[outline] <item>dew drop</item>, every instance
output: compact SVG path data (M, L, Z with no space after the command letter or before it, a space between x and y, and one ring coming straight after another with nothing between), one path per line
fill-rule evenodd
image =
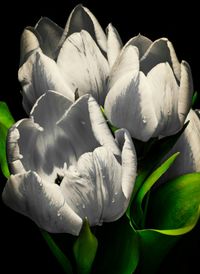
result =
M59 211L57 214L58 218L61 214Z
M85 121L81 121L81 124L84 125L87 123Z
M83 210L85 208L85 204L83 204L82 206Z
M112 202L113 203L115 203L115 199L113 197Z
M142 119L142 121L145 125L147 123L145 115Z
M116 195L118 195L118 192L113 193Z

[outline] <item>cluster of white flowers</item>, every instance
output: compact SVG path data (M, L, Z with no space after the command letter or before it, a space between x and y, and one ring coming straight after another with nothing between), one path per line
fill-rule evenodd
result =
M109 23L106 35L94 16L86 7L79 5L71 12L64 30L47 18L43 18L33 27L27 27L22 34L21 45L21 56L19 72L19 80L22 86L23 105L29 117L18 122L9 130L7 141L7 152L11 174L3 193L3 200L11 208L29 217L42 228L50 232L60 233L64 232L78 235L84 218L87 217L91 226L116 220L124 214L129 203L137 172L137 159L132 138L146 142L152 137L161 137L173 135L182 128L186 120L190 120L189 125L173 149L182 153L171 169L169 177L200 170L200 122L198 116L191 108L193 88L190 66L183 60L180 64L169 39L163 38L153 41L141 35L132 38L123 46L117 30ZM113 136L101 111L100 106L104 108L105 115L113 126L119 128Z

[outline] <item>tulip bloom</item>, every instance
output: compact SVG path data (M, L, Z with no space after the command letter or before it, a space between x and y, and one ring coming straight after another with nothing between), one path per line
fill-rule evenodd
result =
M122 129L116 132L114 139L101 112L99 106L91 96L85 95L80 98L73 104L64 97L58 93L49 91L38 99L31 112L31 117L17 122L9 131L7 145L8 160L11 173L3 192L3 200L10 207L16 211L29 217L40 227L52 233L70 233L78 236L84 217L88 218L90 226L99 225L103 222L111 222L121 217L127 208L134 185L136 174L136 156L133 144L128 132Z
M64 30L47 18L43 18L36 24L35 28L29 27L24 30L21 40L21 58L20 67L18 75L22 85L23 105L27 113L29 113L37 99L47 90L56 90L73 102L76 98L89 92L99 103L103 105L105 97L107 93L107 80L110 68L119 54L121 47L121 40L115 28L110 24L107 30L107 37L93 14L85 7L78 5L72 12L69 17L66 26Z
M193 89L191 72L188 64L184 61L180 64L177 58L172 44L165 38L160 39L154 42L143 36L139 35L133 38L125 45L113 66L109 77L108 86L109 91L105 101L105 113L112 124L118 128L123 127L128 129L132 137L144 141L148 140L152 137L174 135L183 125L190 108Z
M167 158L171 156L173 154L177 152L181 152L180 153L176 160L167 172L162 176L161 181L161 182L165 182L169 180L177 177L184 174L196 172L200 172L200 120L199 111L195 111L191 109L187 117L186 121L190 121L187 127L173 148L167 156Z

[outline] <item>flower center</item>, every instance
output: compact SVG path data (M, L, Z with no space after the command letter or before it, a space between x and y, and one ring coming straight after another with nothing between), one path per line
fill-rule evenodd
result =
M58 174L57 175L57 176L55 180L55 184L59 185L59 187L61 183L64 177L65 176L62 176Z

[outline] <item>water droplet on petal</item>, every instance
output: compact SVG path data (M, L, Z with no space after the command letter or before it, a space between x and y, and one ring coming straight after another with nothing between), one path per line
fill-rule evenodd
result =
M145 125L147 123L145 115L142 119L142 121Z

